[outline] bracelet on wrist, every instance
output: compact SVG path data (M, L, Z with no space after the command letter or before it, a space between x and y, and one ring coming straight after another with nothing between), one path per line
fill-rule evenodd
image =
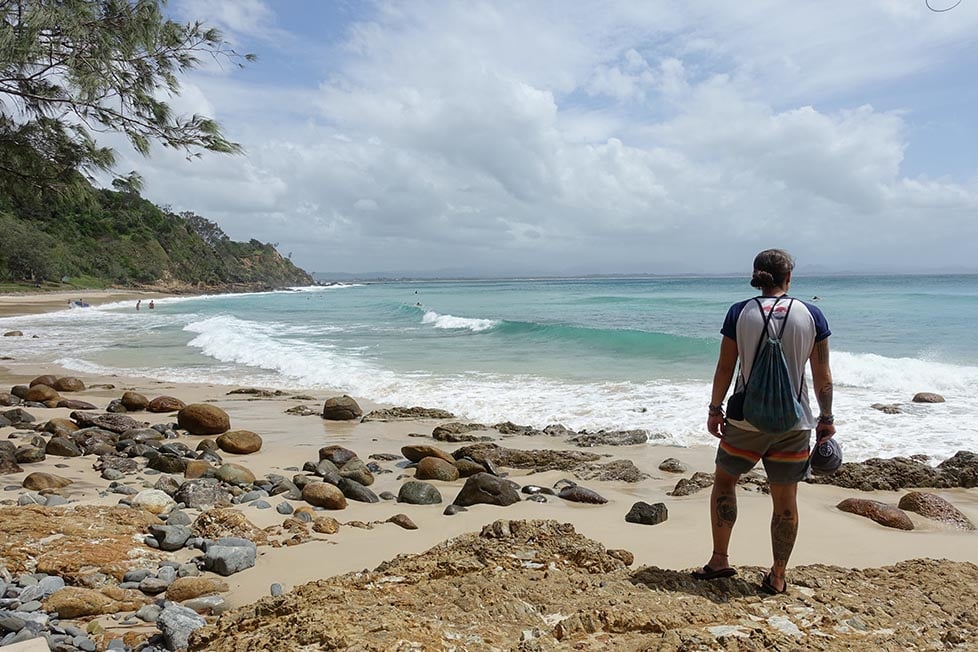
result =
M834 425L834 415L820 415L818 418L818 422L822 424L830 425Z
M708 406L709 414L714 415L724 415L723 407L722 403L720 404L711 404Z

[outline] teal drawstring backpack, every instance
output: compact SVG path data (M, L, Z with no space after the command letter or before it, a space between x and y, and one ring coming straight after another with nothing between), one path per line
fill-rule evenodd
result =
M801 389L795 395L783 349L782 338L794 299L790 299L780 330L775 338L769 331L769 324L782 297L777 298L769 313L764 318L764 327L756 350L750 375L745 384L743 414L747 421L762 432L772 434L782 434L795 428L804 415L801 399ZM759 299L754 298L763 315L763 307Z

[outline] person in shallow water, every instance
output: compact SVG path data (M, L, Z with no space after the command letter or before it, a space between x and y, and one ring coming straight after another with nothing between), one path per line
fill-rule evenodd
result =
M721 330L723 336L712 388L707 428L719 441L716 457L715 481L710 500L713 552L707 564L692 575L697 579L706 580L736 575L728 560L728 547L737 516L736 485L740 476L762 461L768 478L773 506L771 525L773 565L760 584L763 591L774 594L786 592L786 569L798 532L797 487L808 471L811 428L815 429L817 442L829 439L836 433L832 411L833 389L829 358L829 327L821 311L809 303L788 297L794 260L783 250L769 249L755 256L751 285L761 290L760 297L739 302L729 308ZM781 334L785 359L793 390L798 396L804 415L791 431L777 435L763 432L745 420L725 417L723 404L738 362L741 370L735 389L740 392L748 378L765 328L775 335ZM805 362L810 365L819 411L817 420L812 414L805 385Z

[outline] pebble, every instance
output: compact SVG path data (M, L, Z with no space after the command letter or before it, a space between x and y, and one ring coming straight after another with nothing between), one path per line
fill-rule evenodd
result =
M289 503L284 501L276 505L276 511L281 514L286 515L293 514L294 510L293 506Z
M271 596L276 597L281 596L284 592L283 586L279 583L273 583L270 587L270 592Z
M42 605L40 601L36 600L32 600L22 604L21 606L17 607L16 611L21 612L33 612L41 609Z

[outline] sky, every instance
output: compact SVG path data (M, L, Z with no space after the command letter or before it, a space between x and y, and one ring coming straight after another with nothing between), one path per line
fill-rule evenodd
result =
M171 101L177 113L213 116L246 152L240 156L207 155L189 162L182 153L155 148L148 159L120 149L119 171L138 170L145 179L144 196L175 211L190 210L215 221L234 239L270 241L308 272L499 275L674 273L726 273L749 270L754 254L768 247L783 247L796 257L799 272L978 272L978 31L978 0L964 0L951 11L935 13L921 0L826 0L822 2L684 2L466 1L170 0L172 15L217 26L237 51L257 54L258 61L242 68L210 62L182 78L182 93ZM935 9L954 1L930 0Z

